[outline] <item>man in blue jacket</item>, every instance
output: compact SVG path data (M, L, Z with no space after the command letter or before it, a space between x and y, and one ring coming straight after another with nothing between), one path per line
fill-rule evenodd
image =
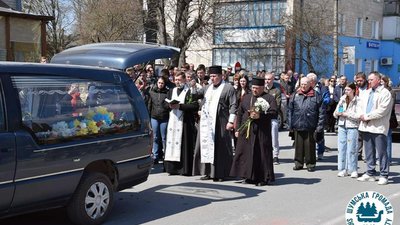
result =
M301 79L300 87L296 93L291 96L288 108L288 113L289 129L294 130L295 144L295 155L294 159L295 163L294 170L301 170L305 163L308 171L311 172L315 171L316 161L316 139L320 139L319 135L321 134L324 127L325 108L322 102L322 96L311 87L309 78L305 77Z

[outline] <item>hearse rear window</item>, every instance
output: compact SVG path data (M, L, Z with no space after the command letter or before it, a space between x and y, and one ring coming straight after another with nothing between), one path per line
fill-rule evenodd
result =
M129 97L122 87L116 84L65 77L19 76L12 76L13 86L17 89L21 106L21 117L23 125L34 134L39 144L53 144L64 142L128 132L138 130L140 126L140 122L135 114L134 106L129 102Z

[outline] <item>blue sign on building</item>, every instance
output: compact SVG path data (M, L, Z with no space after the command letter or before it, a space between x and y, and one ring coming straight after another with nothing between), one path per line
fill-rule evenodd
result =
M367 48L370 48L379 49L380 45L380 43L379 42L375 42L367 41L366 44L367 44Z

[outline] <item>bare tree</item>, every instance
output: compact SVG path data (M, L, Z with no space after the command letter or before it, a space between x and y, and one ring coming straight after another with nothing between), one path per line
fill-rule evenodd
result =
M138 41L143 40L143 17L142 2L139 0L74 0L73 4L77 21L75 30L79 35L79 40L80 44L96 42L113 41L119 40Z
M69 1L53 0L23 0L23 10L28 13L33 13L50 16L53 16L55 19L51 21L47 24L47 42L48 56L50 57L66 48L75 40L75 36L68 32L73 22L73 17L69 14L73 12L71 12L68 7Z
M295 56L299 61L303 61L307 66L309 71L314 71L318 73L327 73L332 71L327 71L328 65L328 60L325 59L332 53L329 50L329 46L333 46L332 37L334 31L333 16L333 2L328 0L309 0L303 1L303 5L296 7L293 14L283 17L282 22L287 28L287 38L293 38L298 46L304 50L303 54L296 50Z
M213 23L213 10L214 4L218 1L214 0L160 0L157 5L158 25L158 39L161 44L168 44L180 48L181 50L179 55L172 59L172 64L177 65L181 65L185 63L186 51L189 47L191 41L200 33L212 33ZM170 15L175 15L174 17L170 17ZM171 37L167 35L171 33Z

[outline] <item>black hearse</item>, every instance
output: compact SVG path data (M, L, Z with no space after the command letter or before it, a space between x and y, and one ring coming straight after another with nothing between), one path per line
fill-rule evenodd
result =
M70 65L0 62L0 217L4 217L39 210L65 206L72 222L85 225L102 223L110 212L113 204L113 192L131 187L147 180L152 165L151 152L151 131L148 113L143 100L130 77L125 73L116 69ZM127 53L125 59L117 57L114 61L129 61ZM112 57L103 56L104 61L113 61ZM134 60L125 65L133 65L141 62Z

